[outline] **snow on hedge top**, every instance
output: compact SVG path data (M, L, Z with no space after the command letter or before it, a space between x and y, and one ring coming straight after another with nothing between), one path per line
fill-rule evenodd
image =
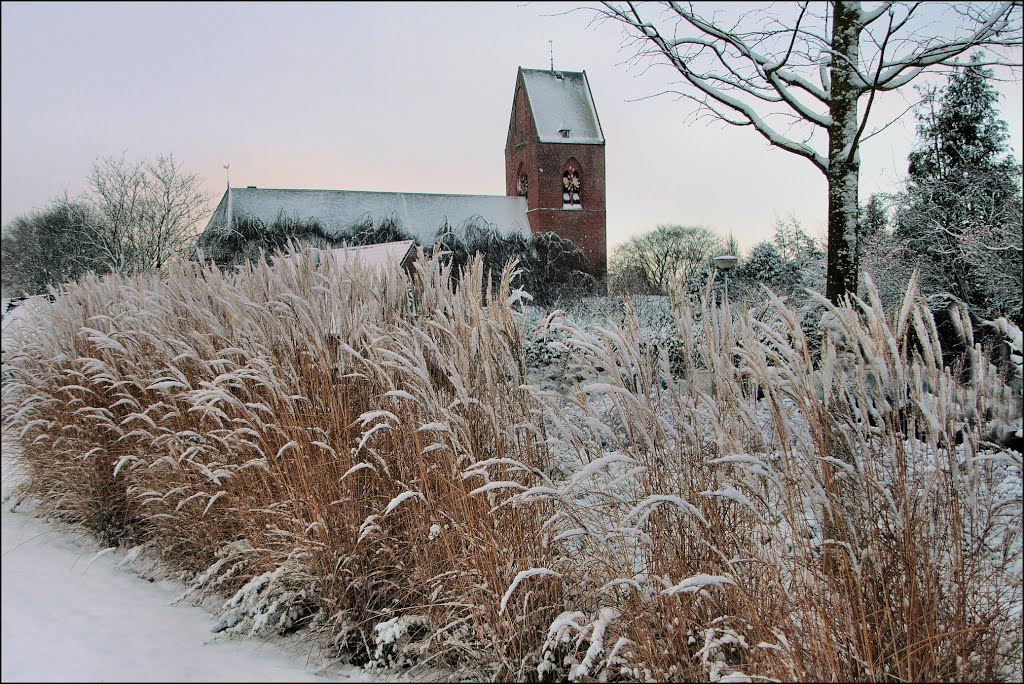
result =
M579 72L522 69L523 79L540 141L547 143L571 143L604 144L604 138L585 71ZM562 130L568 130L568 138L561 134Z
M437 231L446 223L454 229L473 217L478 217L491 224L503 235L515 232L530 235L526 198L516 196L472 195L307 189L248 188L230 188L222 198L205 230L223 230L230 197L231 214L237 217L257 217L267 226L272 225L279 215L301 219L316 219L322 222L327 233L341 233L370 219L375 223L394 216L403 230L425 247L432 245Z
M339 266L349 260L359 260L372 269L379 270L393 266L400 266L404 268L410 264L415 253L415 244L412 240L400 241L361 246L355 246L323 250L314 248L314 262L318 264L323 260L322 252L328 251L333 254ZM296 262L300 259L294 255L290 255L283 258Z

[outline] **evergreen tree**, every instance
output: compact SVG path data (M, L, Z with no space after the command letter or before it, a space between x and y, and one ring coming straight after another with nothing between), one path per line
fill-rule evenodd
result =
M798 289L801 281L799 266L794 261L784 261L779 251L773 243L768 241L763 241L754 246L749 255L735 270L735 280L749 287L753 292L757 292L757 286L762 284L770 287L779 294L790 294Z
M888 219L885 204L885 196L879 193L873 193L866 204L861 208L858 233L858 253L862 254L867 246L871 241L885 232L888 224Z
M982 172L1013 170L1012 160L998 158L1005 152L1008 135L1006 122L999 118L996 106L1000 95L990 81L994 72L981 66L981 55L975 55L969 64L953 73L945 89L932 88L924 92L923 102L917 112L919 142L909 156L908 172L911 182L918 184L936 180L951 182Z
M948 292L968 303L973 311L987 318L1003 315L1021 316L1021 212L1020 165L1007 155L1007 126L997 111L998 94L991 82L993 74L977 56L953 74L945 88L928 90L918 113L918 144L909 156L907 189L900 197L895 219L895 238L920 260L923 287L935 293Z

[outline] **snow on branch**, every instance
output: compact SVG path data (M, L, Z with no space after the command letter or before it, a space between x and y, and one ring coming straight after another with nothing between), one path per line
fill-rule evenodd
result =
M531 577L539 575L549 575L561 578L563 576L559 573L545 568L531 568L518 573L511 584L502 597L499 609L499 614L503 613L511 596L520 583Z
M995 56L990 63L1018 67L1021 58L1007 59L1001 51L1022 45L1021 3L964 2L947 5L906 2L884 2L863 8L843 2L801 3L735 13L730 9L718 10L708 19L697 12L695 3L666 2L658 3L604 2L595 10L599 18L621 23L636 50L633 60L666 61L686 82L680 90L668 90L696 103L700 111L731 125L753 127L770 144L808 159L826 174L831 163L820 132L850 127L833 119L836 105L847 108L866 94L870 99L859 115L845 159L852 159L858 143L874 134L867 129L876 93L897 90L932 68L952 65L966 54L983 48ZM784 134L771 120L781 117L797 122ZM844 74L843 92L833 91L833 70Z

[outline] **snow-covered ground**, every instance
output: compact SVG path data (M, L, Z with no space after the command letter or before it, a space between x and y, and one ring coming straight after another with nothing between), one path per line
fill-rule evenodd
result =
M329 682L382 681L380 677L354 667L336 667L317 674L318 664L305 653L300 642L226 639L211 633L212 618L204 609L176 601L185 587L168 579L148 582L120 564L124 559L123 551L102 552L97 543L58 525L50 524L22 512L9 512L9 502L2 511L2 599L0 680L9 681L324 681ZM10 472L4 463L4 494L9 490Z

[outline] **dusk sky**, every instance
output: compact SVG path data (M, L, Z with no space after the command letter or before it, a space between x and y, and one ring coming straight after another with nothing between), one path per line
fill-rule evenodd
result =
M826 219L825 178L805 160L772 148L754 131L687 119L691 105L668 96L644 99L674 80L670 70L627 68L620 27L607 23L591 27L588 13L563 14L571 5L540 3L288 3L2 3L2 222L42 206L65 190L77 194L96 157L122 154L133 160L168 152L208 180L212 209L223 193L228 162L233 186L504 194L504 149L517 67L547 68L551 39L556 69L586 70L607 142L608 238L612 246L661 223L704 224L723 236L732 232L745 249L771 236L774 217L794 213L811 235L823 236ZM912 114L862 148L861 197L897 188L916 132ZM1009 124L1014 155L1020 160L1022 147L1021 82L1003 83L1001 109ZM910 88L885 105L886 111L902 111L915 93Z

